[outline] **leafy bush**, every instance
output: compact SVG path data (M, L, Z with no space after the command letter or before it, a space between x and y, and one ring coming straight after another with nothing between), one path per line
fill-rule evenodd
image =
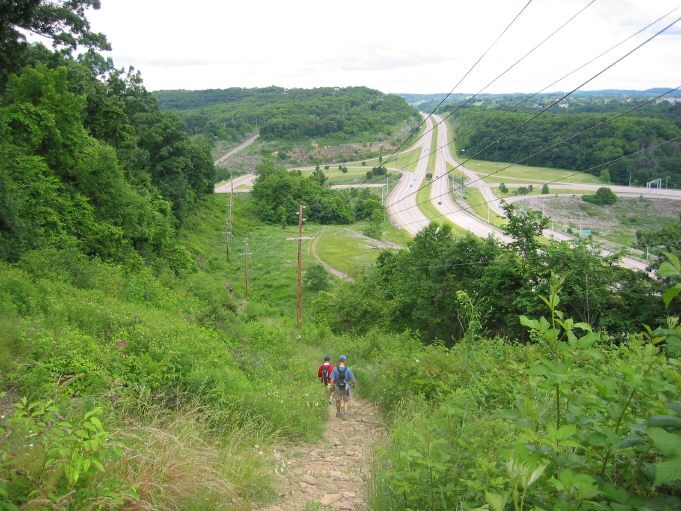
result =
M355 219L348 198L343 194L334 190L320 187L319 183L313 179L304 177L298 173L290 173L285 169L266 164L259 167L259 176L255 181L252 193L256 203L259 217L266 223L297 224L299 205L303 204L307 206L305 213L306 218L310 221L315 221L323 224L334 223L349 223Z
M303 283L308 290L315 291L321 291L329 289L330 285L330 276L326 269L321 264L316 264L308 267L303 276Z
M121 445L113 441L101 421L103 411L99 406L83 412L65 410L50 400L29 401L22 398L4 427L0 427L4 440L0 450L0 481L4 482L0 488L0 505L5 509L17 509L16 505L45 508L56 507L63 509L84 509L85 503L90 502L89 509L117 506L136 497L135 489L120 478L112 477L108 470L120 457Z
M681 388L678 362L667 358L658 346L673 333L666 329L632 336L626 345L610 345L587 325L569 320L558 310L561 279L553 279L549 294L542 298L549 309L549 318L520 319L530 330L534 344L525 346L505 343L462 343L434 358L413 354L424 369L411 369L401 384L393 377L385 384L411 387L401 405L407 413L396 412L385 452L379 454L376 469L379 474L373 496L374 509L446 509L481 506L477 509L665 509L678 507L679 462L675 449L681 424L676 411L681 407L673 400ZM400 374L390 369L390 359L383 374ZM420 371L432 378L414 378Z
M617 201L617 197L611 189L607 187L602 187L597 190L596 195L583 195L581 200L595 204L600 205L606 205L613 204Z

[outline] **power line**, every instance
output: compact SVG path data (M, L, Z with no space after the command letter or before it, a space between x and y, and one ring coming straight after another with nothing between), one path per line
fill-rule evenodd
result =
M531 4L532 0L528 0L524 7L519 11L513 19L495 39L463 76L445 96L439 103L421 122L415 131L418 131L423 125L444 102L483 59L517 20L526 9ZM386 162L390 160L406 143L409 138L408 136L387 159ZM432 127L421 136L423 136L433 129Z
M514 109L556 84L600 58L646 30L679 9L681 4L623 40L563 76L545 87L526 98L512 107ZM437 123L422 135L423 137L441 123L449 118L483 91L537 49L592 4L596 0L592 0L548 36L540 43L518 60L479 91L443 118L441 122ZM453 92L507 31L530 4L532 0L530 0L519 12L496 39L478 59L462 78L438 104L423 120L417 129L423 125ZM390 159L396 156L397 152L402 148L409 139L407 136L400 145L381 165L385 167ZM359 188L368 181L362 181L349 189ZM422 159L420 158L406 165L416 163ZM414 193L416 193L426 186L425 184Z
M583 64L569 72L545 87L529 96L512 107L511 109L514 109L540 94L556 84L592 63L605 55L638 35L679 9L681 5L679 5L654 21L650 23L623 40L607 49Z
M526 53L505 70L467 100L460 108L472 100L530 55L571 22L580 14L593 4L597 0L590 0L590 2L582 8ZM453 92L497 43L501 38L517 20L530 4L533 0L529 0L502 32L497 36L493 42L484 52L450 91L432 111L425 116L415 131L419 130L423 125ZM381 164L384 168L388 163L406 143L411 136L407 136L403 141ZM417 141L422 137L429 133L442 122L458 110L453 111L441 121L436 123L422 134ZM367 182L363 181L349 189L355 189ZM422 158L421 157L407 165L419 162ZM431 151L427 156L429 157L432 153ZM394 203L387 206L388 207L397 203Z
M549 146L499 169L493 173L487 174L470 183L473 183L500 172L515 165L552 149L556 147L572 140L582 135L599 127L601 127L631 112L658 100L664 96L669 94L681 88L681 85L678 86L644 102L634 107L630 108L603 121Z
M434 179L431 183L446 176L469 161L485 151L501 140L503 140L520 129L524 127L584 86L595 79L633 53L677 23L681 18L679 17L662 29L617 59L588 79L541 110L530 118L503 135L496 141L489 144L453 168ZM392 206L404 200L408 197L417 193L422 189L429 186L425 184L410 194L406 195L399 200L388 206ZM438 148L434 152L450 145L450 143L448 143ZM489 174L494 175L500 171ZM476 182L481 179L472 181Z
M589 172L624 159L630 158L637 155L673 142L681 141L681 136L680 136L652 145L629 154L598 164L581 171L574 171L554 180L538 184L538 188L540 186L553 184L566 179L574 175ZM501 200L512 195L510 193L504 196L470 205L467 207L460 207L455 212L471 211L476 207L484 205ZM437 218L446 217L446 213L443 213L432 217L427 217L427 219L431 221ZM403 225L409 225L416 222L411 222Z
M464 103L460 104L456 109L443 118L440 122L444 121L478 96L484 91L529 56L571 22L579 15L592 5L597 0L591 0L588 4L583 7L531 49L478 91L467 99ZM441 123L436 123L430 131L439 125ZM432 114L432 111L428 116L429 118Z

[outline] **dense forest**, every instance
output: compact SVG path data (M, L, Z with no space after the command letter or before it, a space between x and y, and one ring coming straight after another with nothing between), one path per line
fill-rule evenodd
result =
M487 108L499 108L511 111L527 111L534 112L546 108L550 111L566 113L596 113L625 111L635 105L645 103L649 100L662 96L666 101L655 101L641 106L638 110L654 115L664 115L674 111L670 104L675 104L681 97L681 91L669 88L656 88L645 90L617 90L575 91L567 98L559 102L568 92L543 92L531 94L519 93L494 94L490 93L470 94L459 93L445 94L398 94L410 104L417 106L421 111L430 112L437 108L449 112L465 106L477 106Z
M668 511L681 508L681 328L679 324L681 224L638 234L641 242L657 244L663 252L655 275L618 268L616 255L602 259L593 245L545 242L538 236L547 220L539 213L507 207L510 244L453 235L451 229L434 223L400 248L386 249L358 263L357 281L305 287L303 326L296 325L296 249L286 238L299 202L309 210L307 229L322 237L329 223L343 223L330 242L340 257L352 262L358 255L341 242L341 230L353 239L361 237L354 219L384 220L377 197L367 192L331 193L320 168L309 177L264 163L253 192L232 198L212 193L213 169L208 147L190 138L177 114L162 110L136 71L120 69L97 53L108 46L104 35L91 33L86 16L99 0L13 0L0 8L0 509L121 510L131 509L243 511L278 502L275 479L290 475L280 447L315 447L325 428L338 428L342 445L342 421L328 424L328 396L315 377L323 354L347 354L360 383L357 394L380 405L387 432L373 462L368 506L375 511L442 510ZM398 119L411 114L397 101L371 93L356 106ZM54 48L26 41L25 31L43 34ZM230 257L229 239L244 244L239 257ZM305 267L319 270L306 244ZM384 129L359 115L361 129ZM323 509L323 502L307 501L304 509ZM393 100L399 112L382 111ZM266 111L254 106L254 119Z
M665 103L655 115L633 112L618 118L616 111L609 114L573 113L546 113L529 122L535 114L513 112L495 108L469 107L453 110L450 120L455 128L456 146L465 150L467 156L495 161L520 162L524 164L588 172L598 176L607 175L607 180L616 184L645 186L647 182L660 178L670 187L681 186L681 110L681 105Z
M522 94L481 94L476 96L464 94L441 95L401 95L425 112L439 107L439 111L454 125L456 146L466 152L464 156L493 161L516 162L530 165L566 169L591 173L615 184L644 186L650 181L661 178L667 187L681 187L681 103L679 90L652 89L644 91L608 90L602 91L578 91L559 103L562 93ZM538 112L545 109L545 113L535 118Z
M310 177L305 177L298 171L291 171L268 162L258 167L258 177L255 181L252 193L257 209L257 216L266 223L298 224L298 204L306 205L305 219L323 224L347 224L360 220L368 219L379 223L386 220L387 216L380 198L366 189L359 190L355 188L345 191L334 190L324 186L326 178L322 170L318 168Z
M312 89L286 89L277 87L246 89L235 88L220 90L196 91L158 91L154 93L162 108L175 111L185 121L189 134L203 134L213 140L217 139L237 141L256 130L264 140L284 140L293 141L302 139L326 137L339 141L357 140L369 134L391 133L397 125L417 116L417 112L401 98L364 87L328 87Z
M117 69L94 51L106 44L102 35L89 33L80 11L93 2L74 2L75 12L46 3L25 2L25 8L14 17L3 14L0 52L4 67L0 89L0 257L15 261L26 250L50 247L60 248L72 246L88 255L128 264L138 264L145 259L163 259L175 266L191 264L183 250L175 241L177 228L202 195L212 192L214 173L209 147L191 141L177 115L160 110L154 97L145 90L138 73ZM23 41L19 28L49 35L60 50L53 52L40 45L29 45ZM91 42L94 48L74 59L68 55L77 42Z

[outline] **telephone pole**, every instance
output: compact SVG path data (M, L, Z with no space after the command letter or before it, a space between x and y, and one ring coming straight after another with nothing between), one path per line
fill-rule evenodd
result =
M297 289L298 293L297 300L297 330L300 335L302 323L302 240L303 218L303 206L302 203L299 207L298 237L297 270Z
M230 186L231 190L229 196L227 210L227 215L225 221L225 228L223 232L226 244L226 254L227 262L230 262L230 246L232 231L233 200L233 182L232 175L230 172Z
M302 203L299 207L298 216L298 236L294 238L286 238L287 241L298 241L297 266L297 329L299 335L302 327L302 241L313 239L310 237L303 237L303 224L304 220L303 215L303 207Z
M249 297L248 276L248 257L250 254L248 250L248 243L247 238L243 240L245 245L244 250L244 268L245 290L245 297L247 298Z

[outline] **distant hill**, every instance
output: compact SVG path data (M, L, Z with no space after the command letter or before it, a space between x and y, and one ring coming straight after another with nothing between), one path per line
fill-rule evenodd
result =
M647 96L652 96L660 94L671 89L671 87L660 87L643 90L615 89L608 89L589 91L577 91L572 95L579 96L632 96L636 97ZM411 104L427 101L431 101L440 100L448 95L445 91L441 93L418 94L416 93L395 93L404 99ZM479 97L527 96L533 93L525 93L515 92L502 94L484 93L478 94ZM449 98L464 98L472 96L472 92L468 93L452 93ZM566 93L563 91L554 91L547 93L540 94L553 96ZM672 97L681 97L681 89L668 94Z
M190 134L204 134L212 139L235 140L243 139L246 134L258 131L262 140L301 140L324 137L345 141L392 132L406 121L417 117L417 111L400 97L364 87L327 87L311 89L289 89L273 87L248 89L238 88L202 90L197 91L179 90L163 90L152 93L158 99L161 109L176 111L184 121Z
M397 94L410 104L424 111L431 112L445 98L442 108L450 105L467 103L479 106L523 106L529 108L541 108L545 105L565 95L567 91L552 91L554 92L536 94L530 93L512 93L500 94L484 93L476 95L472 93L453 93L448 96L444 93L423 94L403 93ZM618 103L625 104L634 99L654 98L668 91L672 88L661 88L642 90L607 89L591 91L577 91L571 95L562 106L573 112L603 111L603 105L608 104L611 110ZM665 95L665 99L681 100L681 89ZM570 104L581 107L569 109Z
M187 90L166 90L154 91L152 94L157 98L159 105L162 109L179 111L195 109L223 103L230 103L242 101L248 98L261 95L263 96L281 94L287 89L272 86L265 88L255 88L249 89L236 87L225 89Z

